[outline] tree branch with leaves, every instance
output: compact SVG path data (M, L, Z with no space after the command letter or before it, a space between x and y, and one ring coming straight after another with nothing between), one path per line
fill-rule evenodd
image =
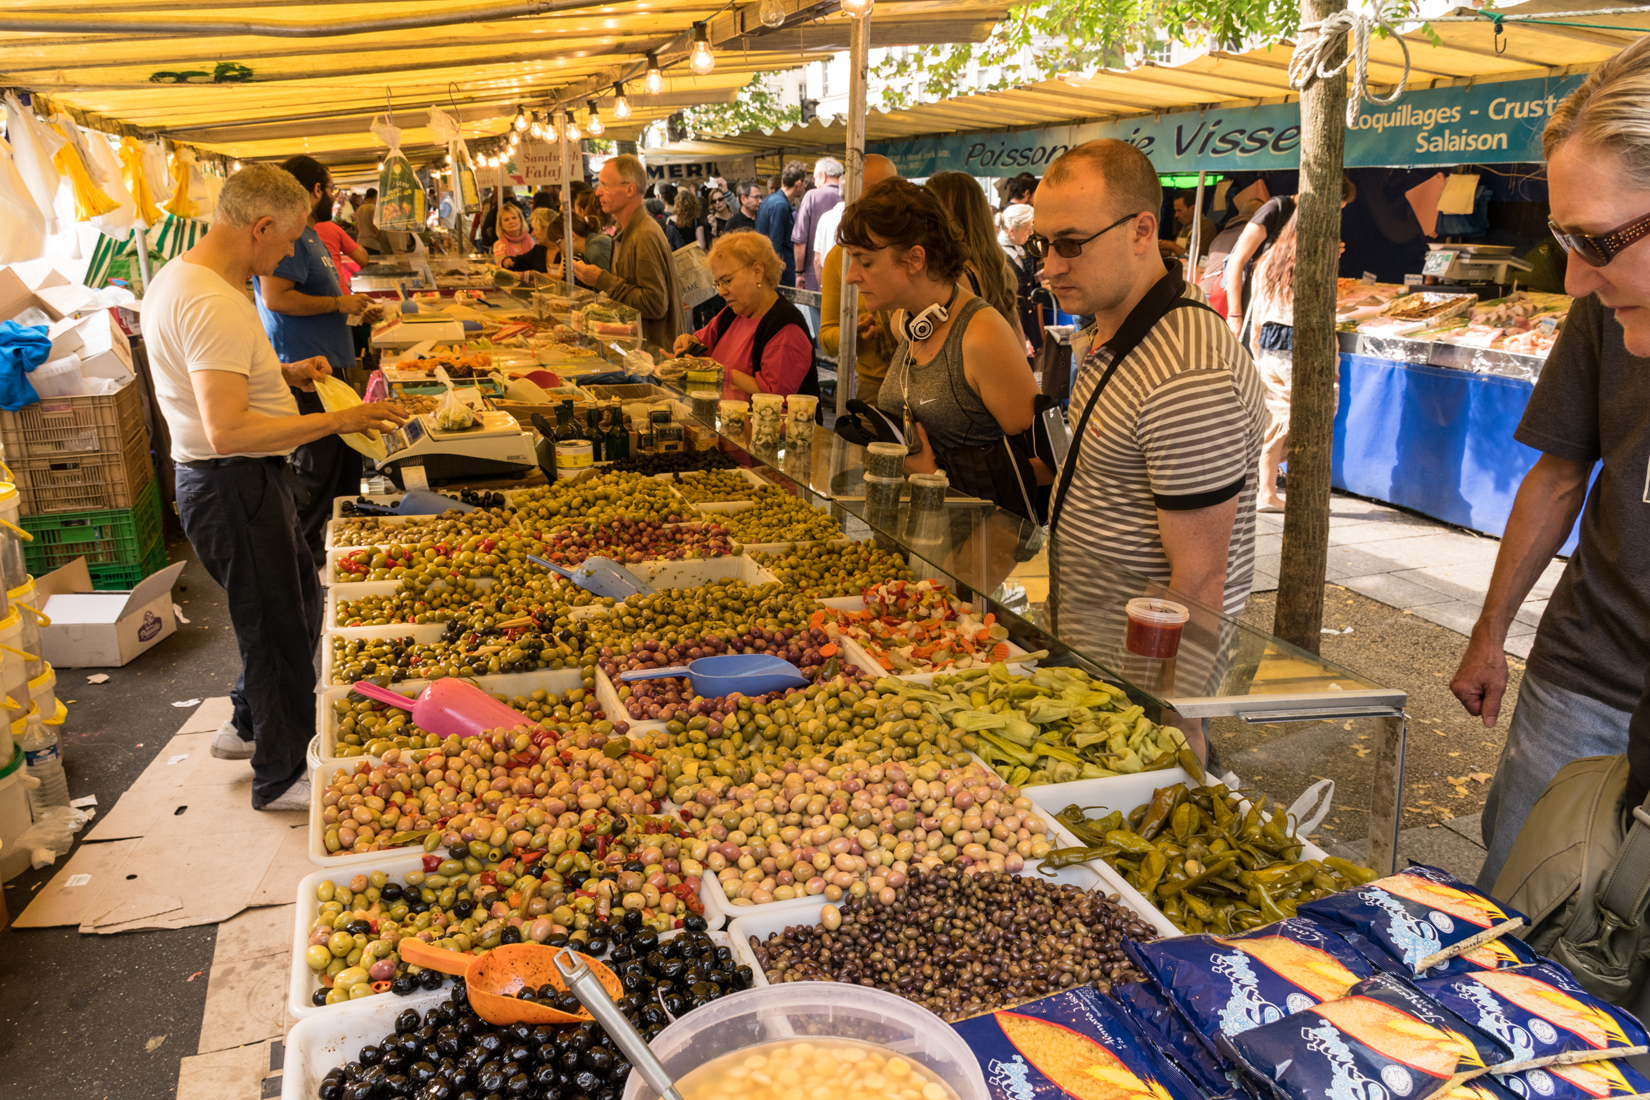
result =
M782 92L775 85L782 74L775 72L756 73L749 85L738 91L734 103L708 105L685 109L680 113L683 127L690 136L703 137L730 135L760 130L770 131L784 125L802 121L800 107L793 103L787 103Z

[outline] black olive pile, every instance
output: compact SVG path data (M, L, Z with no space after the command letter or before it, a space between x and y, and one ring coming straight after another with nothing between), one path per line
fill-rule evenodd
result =
M457 503L468 504L480 509L505 508L505 498L503 492L489 491L479 491L466 488L460 491L456 498L449 494L434 494ZM339 510L340 517L348 517L360 515L377 516L395 513L380 502L371 501L364 497L344 501Z
M657 454L642 454L615 461L607 468L612 471L631 472L651 475L701 470L730 469L739 465L728 455L717 448L706 451L687 451Z

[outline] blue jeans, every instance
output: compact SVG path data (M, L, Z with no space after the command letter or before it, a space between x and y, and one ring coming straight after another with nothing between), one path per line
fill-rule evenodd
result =
M315 704L313 655L321 631L323 596L284 471L284 460L204 469L177 466L177 506L182 525L205 570L224 590L243 669L231 694L237 732L253 736L253 803L259 807L275 799L305 773L307 747L314 731Z
M1489 893L1503 868L1526 817L1553 778L1568 762L1585 757L1620 754L1626 751L1631 711L1616 710L1597 700L1570 691L1525 672L1503 749L1482 815L1481 830L1488 852L1476 886Z

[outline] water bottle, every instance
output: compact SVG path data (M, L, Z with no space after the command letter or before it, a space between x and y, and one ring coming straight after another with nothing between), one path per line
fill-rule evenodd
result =
M44 811L55 806L70 806L70 801L57 733L46 727L37 711L29 714L21 746L25 755L25 767L28 774L38 780L38 785L28 791L34 818L38 820Z

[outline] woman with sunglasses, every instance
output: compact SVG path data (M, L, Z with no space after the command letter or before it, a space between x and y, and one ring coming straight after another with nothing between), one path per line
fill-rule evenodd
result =
M714 286L726 306L699 331L678 336L673 345L674 354L706 354L724 367L724 398L743 399L754 393L820 395L813 341L802 315L793 304L779 296L776 289L785 268L767 237L750 230L737 230L725 234L712 245L707 259Z
M967 287L968 244L955 219L928 189L897 178L877 183L844 212L837 237L847 256L847 282L858 287L863 302L870 311L904 311L892 324L898 344L878 397L878 408L896 424L907 423L907 441L921 447L905 461L907 472L946 471L952 487L1027 518L1037 518L1042 504L1037 481L1052 479L1009 442L1032 425L1038 389L1020 341L1009 321ZM993 243L992 263L1002 263Z
M1573 759L1629 753L1629 722L1650 665L1650 557L1641 550L1650 537L1650 504L1646 503L1646 471L1650 466L1650 246L1643 242L1650 233L1650 39L1643 39L1599 67L1551 114L1543 138L1553 233L1568 255L1565 286L1576 299L1513 437L1542 453L1521 485L1503 537L1484 605L1451 688L1469 712L1493 727L1499 715L1508 678L1505 644L1513 618L1580 518L1578 545L1554 588L1535 635L1481 823L1488 853L1478 882L1493 888L1528 814L1557 772ZM1603 463L1589 489L1595 464Z

